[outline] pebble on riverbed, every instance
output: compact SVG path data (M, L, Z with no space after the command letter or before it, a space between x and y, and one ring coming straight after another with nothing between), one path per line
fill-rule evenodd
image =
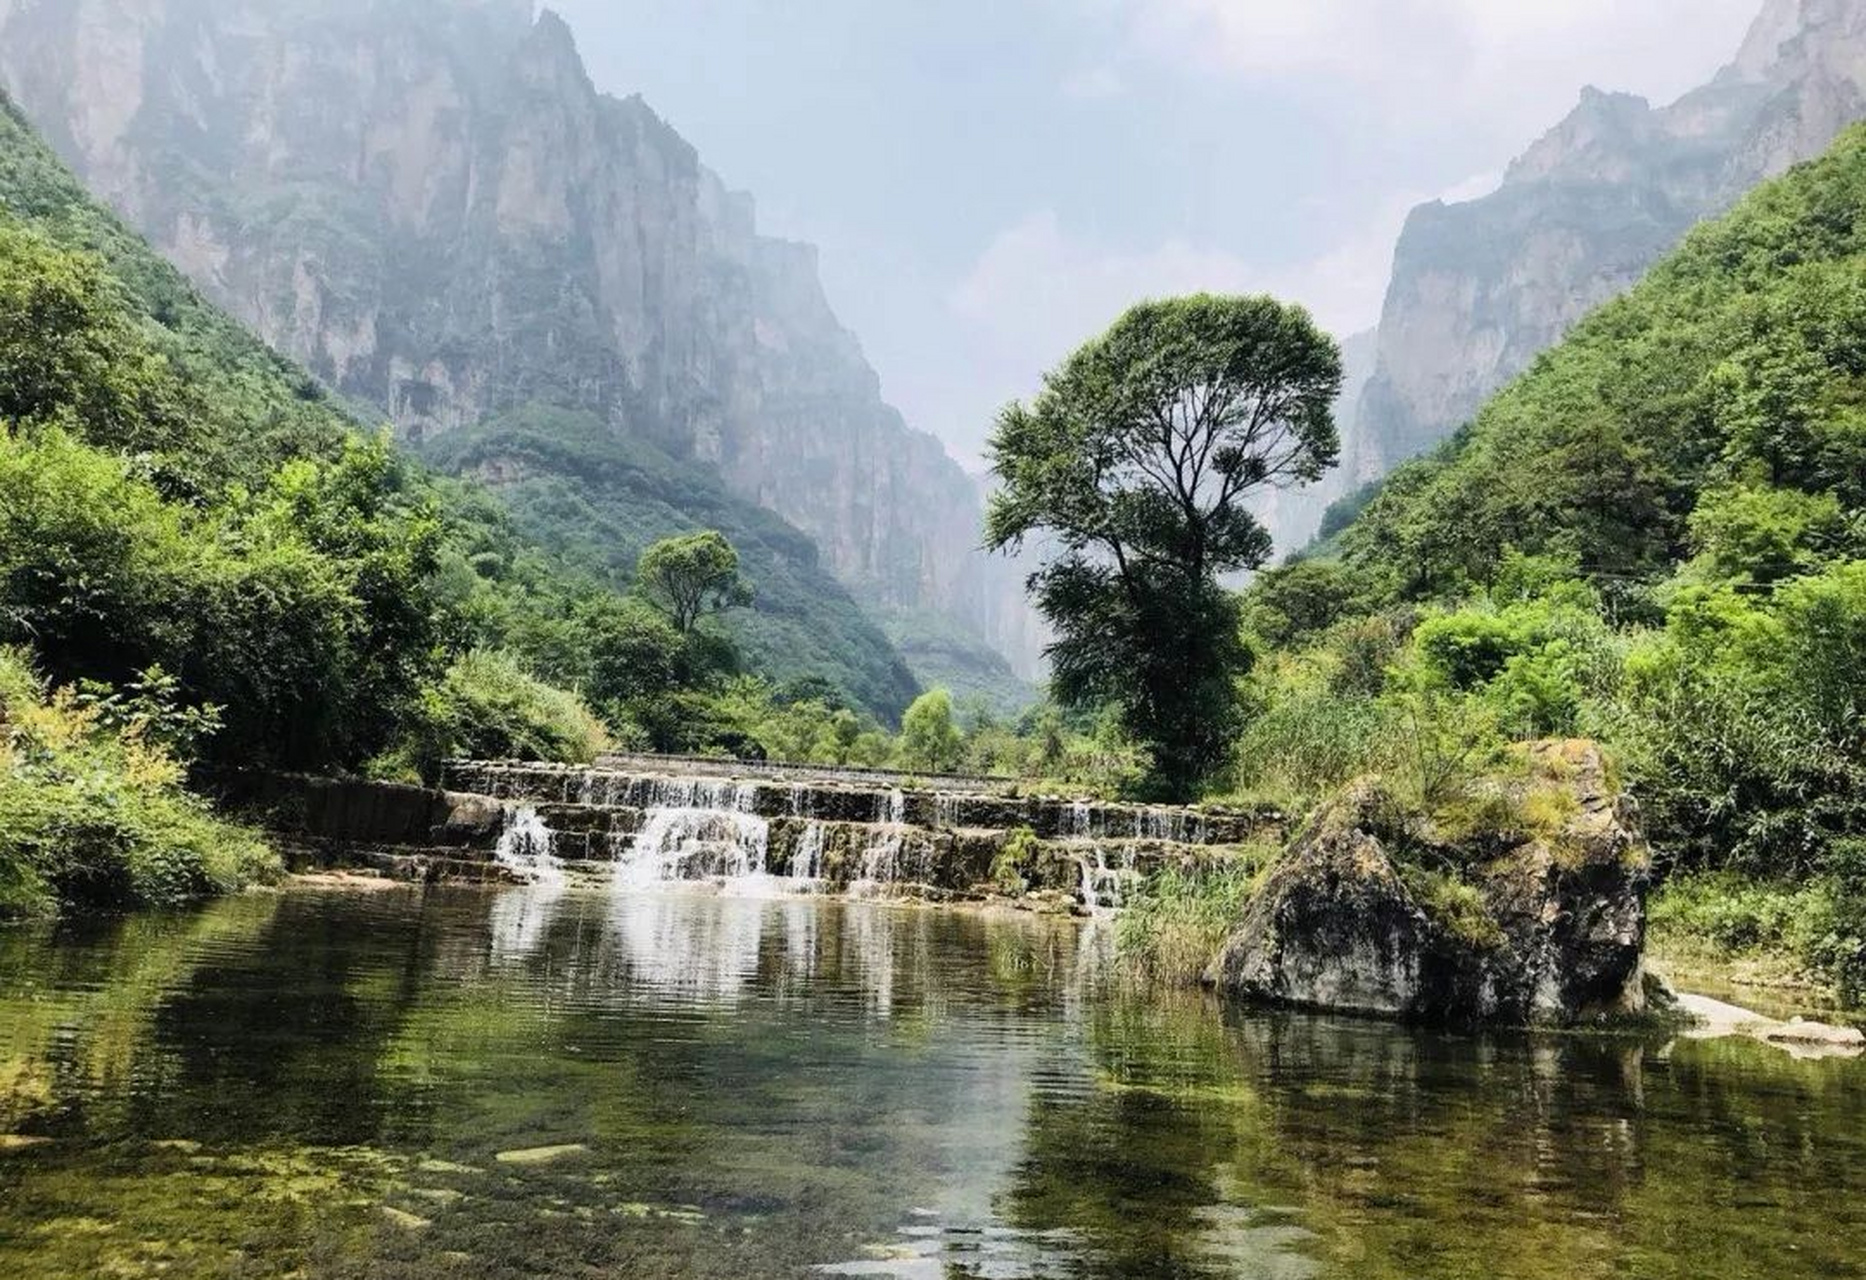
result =
M574 1155L586 1153L588 1148L580 1143L511 1150L496 1153L495 1158L498 1162L510 1165L530 1165L544 1163Z

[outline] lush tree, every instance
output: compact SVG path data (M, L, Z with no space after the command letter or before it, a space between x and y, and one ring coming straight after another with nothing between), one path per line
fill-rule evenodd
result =
M131 452L174 449L203 443L193 425L190 405L182 383L124 314L123 304L99 259L62 250L38 233L22 226L0 224L0 417L27 427L64 420L93 442Z
M1350 616L1362 583L1354 572L1336 561L1306 559L1261 573L1250 585L1246 601L1246 617L1252 632L1273 646L1286 647L1324 630L1345 616Z
M738 553L723 535L714 530L665 539L646 549L637 568L637 588L643 597L664 613L683 635L692 632L702 617L751 603L751 587L740 577Z
M908 709L903 718L900 748L901 763L906 769L928 772L950 772L958 765L962 749L961 735L954 721L952 697L945 689L935 689L921 695Z
M1247 667L1237 602L1219 576L1261 566L1271 552L1270 536L1245 503L1257 489L1315 481L1334 463L1339 447L1331 410L1342 380L1339 348L1302 310L1268 298L1197 296L1136 306L1052 373L1032 403L1010 405L999 418L991 452L1001 484L988 511L987 543L1002 551L1039 537L1047 558L1031 580L1039 608L1058 635L1050 650L1057 694L1069 704L1114 703L1121 708L1126 729L1152 752L1154 786L1164 794L1187 797L1223 765L1239 725L1234 681Z
M404 717L405 728L394 749L370 763L377 777L436 779L441 762L454 757L588 763L612 744L605 726L577 695L539 681L514 655L477 649L454 660L440 680L424 690L417 710Z

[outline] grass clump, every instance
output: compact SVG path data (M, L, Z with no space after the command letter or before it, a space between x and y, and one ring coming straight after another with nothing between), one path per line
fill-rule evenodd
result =
M1278 852L1271 845L1251 845L1222 857L1165 866L1144 880L1118 922L1117 951L1131 972L1149 981L1183 986L1198 982L1223 945Z
M0 915L44 914L65 906L168 906L227 892L278 874L278 860L252 832L221 820L183 787L183 766L152 731L153 720L140 715L114 722L105 703L82 700L73 689L49 690L21 650L0 648Z
M1019 897L1029 890L1036 861L1041 851L1041 845L1034 831L1026 826L1012 830L1008 835L1004 845L994 857L990 870L991 880L997 891L1008 897Z
M1506 939L1501 928L1489 911L1479 890L1453 873L1409 865L1401 871L1407 887L1426 914L1454 937L1478 950L1493 950L1504 945Z

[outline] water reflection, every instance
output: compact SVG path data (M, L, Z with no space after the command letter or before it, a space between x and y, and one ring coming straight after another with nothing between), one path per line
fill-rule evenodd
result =
M1108 980L1109 930L1070 922L819 901L593 893L541 886L495 893L435 890L248 898L190 916L0 931L0 1262L0 1274L381 1277L884 1275L958 1277L1858 1276L1866 1246L1866 1066L1793 1062L1759 1045L1442 1037L1319 1019L1238 1015L1201 996L1131 992Z

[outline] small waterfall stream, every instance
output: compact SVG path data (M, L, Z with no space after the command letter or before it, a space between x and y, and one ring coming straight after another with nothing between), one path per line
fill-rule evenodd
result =
M823 862L827 831L823 823L810 820L799 838L792 857L789 879L795 886L806 891L817 886L823 875Z
M1127 881L1133 877L1137 853L1130 847L1122 850L1117 865L1110 866L1106 846L1096 844L1083 847L1076 855L1081 872L1080 893L1084 907L1089 915L1100 917L1111 915L1123 906Z
M509 815L495 849L494 862L517 878L528 883L561 886L565 879L562 861L554 855L554 838L534 808L525 805Z

